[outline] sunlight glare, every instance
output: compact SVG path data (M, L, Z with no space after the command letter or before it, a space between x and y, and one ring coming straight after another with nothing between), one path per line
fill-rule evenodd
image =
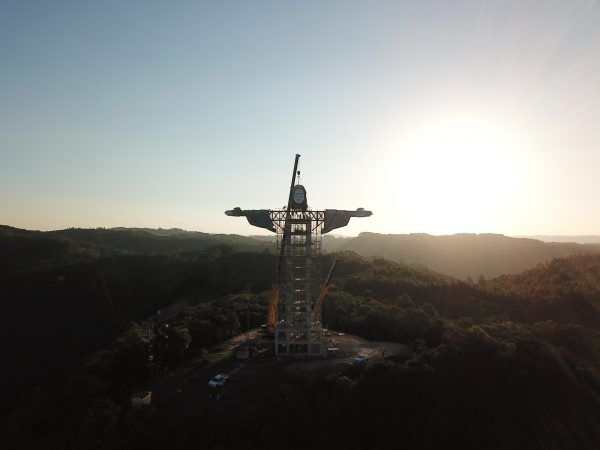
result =
M430 123L418 129L404 147L399 163L408 169L403 183L410 191L407 208L416 216L416 223L422 231L437 233L467 232L488 230L496 224L504 222L502 215L506 214L511 202L517 198L522 170L519 150L515 140L493 123L479 119L461 118Z

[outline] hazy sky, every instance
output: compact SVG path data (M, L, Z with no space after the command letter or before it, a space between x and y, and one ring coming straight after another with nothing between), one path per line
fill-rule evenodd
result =
M177 227L204 231L250 234L259 232L240 219L226 217L222 211L232 208L275 208L285 205L294 154L301 153L301 177L312 208L366 208L375 211L371 218L356 220L341 232L352 235L362 231L409 233L497 232L507 234L600 234L600 4L596 1L272 1L0 1L0 223L31 229L112 226Z

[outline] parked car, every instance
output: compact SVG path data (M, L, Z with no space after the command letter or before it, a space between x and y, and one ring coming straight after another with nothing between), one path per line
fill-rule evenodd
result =
M218 374L211 378L208 383L208 386L212 388L219 386L223 386L229 377L229 375L225 374Z
M357 366L358 365L365 363L368 359L368 356L363 354L359 354L358 356L354 358L354 362Z

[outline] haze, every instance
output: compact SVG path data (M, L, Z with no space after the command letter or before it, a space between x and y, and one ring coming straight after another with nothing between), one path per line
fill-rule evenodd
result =
M309 205L315 208L368 208L375 214L344 229L350 236L365 230L384 233L498 232L510 235L599 234L600 213L600 4L589 1L382 2L333 1L303 2L42 2L2 1L0 15L0 223L31 229L104 226L176 227L210 232L256 234L245 221L225 217L225 208L276 208L285 205L294 154L301 153L301 181L307 188Z

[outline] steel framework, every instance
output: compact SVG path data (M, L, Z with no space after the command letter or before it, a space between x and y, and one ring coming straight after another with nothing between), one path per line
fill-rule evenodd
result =
M324 221L324 211L287 211L270 211L277 234L278 249L283 252L283 259L279 272L278 283L281 287L278 308L278 321L275 327L275 354L280 355L294 355L298 354L319 355L323 353L323 332L320 323L312 322L312 311L317 290L319 259L321 248L321 233Z
M304 187L296 183L296 171L300 155L296 155L287 208L274 210L244 210L237 208L225 212L228 216L245 217L251 225L267 229L277 234L277 246L279 253L276 282L273 287L268 322L274 327L275 349L276 355L320 355L324 353L323 332L321 324L320 308L314 308L318 298L318 279L319 257L321 250L322 234L347 225L351 217L368 217L372 213L361 208L351 211L330 209L322 210L313 210L307 207L306 194ZM323 299L319 297L319 306Z

